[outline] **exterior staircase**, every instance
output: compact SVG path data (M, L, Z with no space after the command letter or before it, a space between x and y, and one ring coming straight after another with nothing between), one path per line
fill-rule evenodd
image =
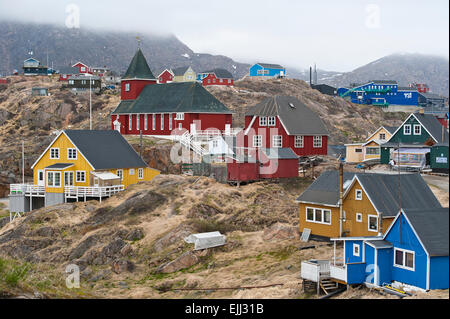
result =
M183 146L191 150L196 154L201 157L207 153L207 151L202 147L200 143L196 142L193 135L187 131L181 135L178 139Z
M339 288L339 284L337 282L333 281L328 278L321 278L320 283L319 282L320 287L325 293L326 295L330 294L335 291Z

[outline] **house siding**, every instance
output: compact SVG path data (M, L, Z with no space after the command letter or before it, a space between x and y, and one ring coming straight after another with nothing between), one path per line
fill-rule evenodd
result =
M280 75L282 71L282 75L285 76L286 74L286 69L266 68L265 67L264 70L268 70L268 74L258 74L258 70L262 70L264 68L263 67L258 64L256 64L249 68L249 74L250 76L265 77L274 77Z
M305 203L299 203L299 231L303 232L304 228L307 228L311 229L311 234L328 238L339 237L339 208L321 205ZM324 209L331 210L331 225L324 224L308 221L306 219L306 207L315 208L319 208Z
M419 143L424 144L430 137L430 136L423 126L420 123L414 116L410 116L409 118L391 138L388 142L401 143L408 143L406 144L415 143ZM421 125L421 134L419 135L414 135L414 125ZM405 135L404 132L404 126L407 125L411 125L411 134L409 135Z
M430 289L449 289L449 256L440 256L438 257L431 257L430 262Z

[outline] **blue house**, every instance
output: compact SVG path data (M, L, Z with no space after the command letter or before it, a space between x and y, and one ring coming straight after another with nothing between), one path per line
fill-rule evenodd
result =
M416 88L404 87L399 87L396 81L388 80L375 80L362 84L353 84L350 88L344 87L338 88L337 92L340 97L349 98L352 103L372 105L383 107L387 107L390 105L410 105L417 106L418 104L419 93Z
M387 285L400 286L425 289L449 289L449 213L448 208L434 208L429 210L407 209L402 209L397 215L384 236L370 237L359 237L335 238L334 241L344 241L343 264L339 265L335 263L330 263L330 276L348 284L364 284L381 287Z
M23 63L24 76L25 75L48 75L48 67L43 65L42 65L40 61L34 58L27 58Z
M250 67L249 72L249 76L260 77L271 77L269 78L278 77L282 77L286 76L286 69L282 66L277 64L257 63Z

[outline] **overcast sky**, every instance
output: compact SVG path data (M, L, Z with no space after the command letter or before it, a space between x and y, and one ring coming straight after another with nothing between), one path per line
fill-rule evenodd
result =
M277 63L300 68L304 68L316 62L319 68L336 71L349 71L391 53L404 52L440 55L448 58L449 46L449 0L339 0L228 0L224 1L212 0L149 0L145 1L131 0L122 1L112 0L38 0L0 0L0 19L65 25L67 21L74 23L70 4L75 4L80 13L80 28L95 28L158 33L172 33L196 52L227 55L239 62L253 63L257 62Z

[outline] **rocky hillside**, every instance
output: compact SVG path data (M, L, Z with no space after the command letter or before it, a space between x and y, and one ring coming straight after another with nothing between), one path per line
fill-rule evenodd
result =
M388 79L393 80L397 80L400 86L407 86L413 82L428 84L432 92L448 97L449 95L449 62L448 58L437 56L418 54L394 54L379 59L352 71L341 75L323 76L318 78L318 83L326 83L335 86L347 86L351 83L361 83L371 80L383 80Z
M89 129L89 93L74 94L55 78L11 76L11 82L7 85L0 85L0 164L0 198L6 194L8 184L21 181L21 140L25 143L25 155L26 179L30 178L32 173L29 168L54 137L56 132L61 129ZM356 105L339 98L330 97L310 88L304 81L291 79L273 80L263 80L245 79L235 82L235 87L208 87L209 91L235 112L234 126L243 127L245 108L257 103L266 97L272 95L294 95L319 114L329 130L331 144L351 142L360 140L383 123L390 125L400 124L406 115L401 113L385 113L378 109L368 106ZM169 161L170 143L150 139L145 139L143 155L149 164L165 173L180 173L180 168ZM107 92L92 95L93 129L110 129L110 113L117 105L120 99L119 92ZM31 88L36 86L49 88L50 96L40 97L31 97ZM132 145L139 151L139 141L135 138L129 138Z
M71 29L52 25L15 23L11 22L0 22L0 70L0 74L10 74L14 68L21 71L23 60L29 57L28 53L31 49L35 57L45 64L47 63L47 52L50 67L52 62L55 69L65 72L71 72L70 66L79 61L95 67L106 66L119 74L124 73L137 47L136 35L140 36L142 49L155 76L166 68L173 68L190 65L198 72L220 67L226 69L233 74L236 79L242 78L248 71L249 64L238 63L227 57L219 55L213 55L194 52L174 36L160 36L149 34L139 34L127 32L98 31L85 29Z

